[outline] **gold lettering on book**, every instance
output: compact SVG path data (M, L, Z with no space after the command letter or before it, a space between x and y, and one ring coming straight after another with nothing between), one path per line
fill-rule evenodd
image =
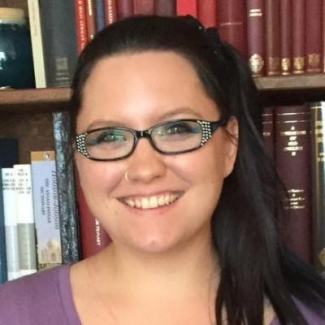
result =
M303 189L292 189L287 191L288 195L288 196L284 201L284 208L286 209L290 209L294 210L303 209L305 208L305 193Z
M299 143L298 135L306 135L308 131L304 130L296 130L295 126L291 126L290 130L288 131L280 132L280 135L288 137L287 143L286 144L283 148L283 152L290 152L291 156L296 156L298 151L302 151L304 150L304 146Z
M307 57L308 67L308 71L310 72L314 72L320 71L320 69L321 59L320 54L314 53L310 54L309 53Z
M293 73L296 74L300 74L304 72L305 64L305 58L303 57L294 57L293 60Z
M280 72L280 58L278 57L270 57L268 60L269 65L269 69L268 74L271 75L279 74Z
M323 248L320 252L319 256L319 260L322 266L325 267L325 248Z
M260 54L254 53L249 59L249 64L251 71L254 77L260 75L262 70L264 66L264 61Z
M291 58L287 58L285 57L281 59L281 65L282 75L286 75L290 73L291 67Z
M262 17L263 15L262 10L260 9L250 9L249 12L248 16L251 17Z

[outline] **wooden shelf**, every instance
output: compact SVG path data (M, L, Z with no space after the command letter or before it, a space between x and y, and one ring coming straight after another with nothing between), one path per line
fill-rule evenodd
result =
M300 101L304 100L308 101L312 99L315 100L325 100L325 74L306 74L304 75L297 75L266 77L255 78L255 82L263 98L269 98L278 101L287 98L299 98ZM46 88L44 89L5 90L0 90L0 111L15 111L19 112L21 109L30 111L35 110L58 110L67 109L67 105L70 97L70 88Z

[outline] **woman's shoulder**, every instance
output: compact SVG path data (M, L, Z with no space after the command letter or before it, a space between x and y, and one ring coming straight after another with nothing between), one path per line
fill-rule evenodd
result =
M0 321L0 325L33 324L59 324L70 324L66 319L66 310L73 307L70 283L69 278L69 264L46 270L8 282L0 286L0 313L1 317Z

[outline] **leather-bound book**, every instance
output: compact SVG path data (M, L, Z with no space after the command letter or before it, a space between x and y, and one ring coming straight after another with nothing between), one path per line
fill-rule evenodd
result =
M306 39L305 38L306 73L320 73L322 70L322 0L306 0L306 29L305 33Z
M280 52L281 46L280 37L281 28L280 25L280 0L265 0L265 61L266 75L272 76L273 75L281 75Z
M311 113L311 158L312 168L311 166L312 174L312 208L313 250L313 263L319 271L325 275L325 144L324 140L325 132L325 102L315 102L310 103Z
M133 0L134 8L134 14L143 14L150 15L154 14L154 0Z
M94 38L95 35L97 30L96 23L96 17L95 4L95 0L86 0L86 21L87 25L88 41L89 41Z
M118 20L131 16L135 13L134 12L133 0L116 0L117 19Z
M324 74L325 70L325 0L322 0L322 18L323 16L322 23L322 71Z
M280 24L281 28L280 37L280 47L281 55L280 53L281 61L281 75L287 75L291 74L292 70L292 51L291 46L292 42L291 37L292 37L291 32L291 23L292 17L291 19L292 14L291 9L291 0L280 0Z
M305 0L295 0L291 2L292 10L292 55L293 59L292 65L293 63L292 72L295 74L301 74L305 72Z
M246 13L246 1L242 0L217 0L217 24L220 36L223 40L229 43L235 47L241 54L246 60L247 57L247 45L246 20L247 22Z
M206 27L216 27L217 25L217 1L215 0L201 0L199 1L198 2L198 17L202 24Z
M286 210L288 219L283 220L284 230L283 228L284 239L288 247L296 253L301 258L307 262L311 262L311 194L310 130L310 111L308 105L299 105L295 106L283 106L275 108L275 161L279 174L283 181L287 191L287 197L282 204Z
M274 107L272 106L268 106L263 109L262 117L263 135L264 140L265 148L268 153L270 157L274 158L273 150L274 152L274 117L273 119L274 113Z
M155 14L156 14L160 16L175 16L176 14L176 0L155 0L155 4L154 2L155 8L154 7Z
M248 60L251 71L254 77L261 76L265 74L265 52L264 41L265 35L264 28L265 24L264 1L262 0L247 0L247 44Z
M117 20L117 13L116 0L104 0L104 10L105 24L108 25L112 24L113 23Z
M176 13L178 16L187 15L191 15L196 18L198 18L198 1L200 0L176 0Z
M87 23L86 18L86 2L82 0L75 0L75 6L76 26L77 39L78 53L80 53L88 42L88 40Z
M89 209L79 182L78 181L76 186L77 192L77 202L79 214L80 241L81 247L81 255L82 259L86 258L93 255L97 253L107 246L110 242L109 236L101 226L98 221L93 215Z

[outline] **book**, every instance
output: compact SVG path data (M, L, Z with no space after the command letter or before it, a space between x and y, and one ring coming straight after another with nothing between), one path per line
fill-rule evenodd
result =
M287 75L291 74L292 68L292 54L291 45L292 41L291 26L292 15L291 8L291 0L280 0L280 24L281 28L280 37L280 41L281 47L280 45L281 69L281 75Z
M2 180L2 186L3 200L4 210L5 232L6 253L7 271L7 280L10 281L20 277L19 256L19 251L18 234L17 225L16 202L16 197L15 182L14 171L13 167L11 168L1 168Z
M2 174L0 171L0 284L1 284L7 281L8 277L7 275L8 271L7 266L6 246L5 237L5 225L4 208L3 197L3 193L2 186L3 188L2 179Z
M77 47L78 53L80 53L88 42L88 34L87 30L86 13L86 4L85 0L75 0L75 15L76 27L77 43Z
M116 0L104 0L104 9L105 25L109 25L117 21L117 13Z
M313 263L318 270L325 276L325 198L325 144L324 140L325 132L325 102L310 102L311 114L311 159L312 181L312 224L313 244L312 251Z
M306 10L305 5L305 0L296 0L291 2L292 20L292 65L293 63L292 72L294 74L303 74L305 71L305 14Z
M306 7L305 16L306 14L305 35L305 43L306 73L322 73L322 0L305 0L306 2L305 9Z
M265 148L268 153L270 157L274 158L274 107L272 106L266 106L268 107L264 107L262 114L263 137L265 145Z
M69 114L68 110L63 112L52 112L53 124L53 134L55 147L56 157L57 185L60 222L61 250L62 248L62 261L64 264L78 261L80 259L79 244L79 231L77 213L75 187L75 183L73 163L73 155L70 142L70 123Z
M281 43L280 38L281 31L280 18L280 0L265 0L265 65L266 75L272 76L281 74L280 47Z
M19 157L19 150L18 139L16 138L0 138L0 168L7 168L13 167L13 165L18 163Z
M176 0L156 0L154 4L155 5L154 10L155 14L161 16L175 16L176 14Z
M134 14L153 15L154 13L154 0L133 0L134 12Z
M254 77L261 76L265 74L265 52L264 41L265 33L264 29L265 23L264 0L247 0L247 48L248 60L251 71Z
M87 33L88 41L92 40L93 39L95 35L97 30L96 25L96 21L95 2L97 0L85 0L86 4L86 17Z
M98 31L102 30L105 26L105 17L104 4L104 0L95 0L94 4L95 10L94 12L95 14L96 31Z
M246 60L247 56L247 31L246 4L246 0L217 0L217 23L218 29L221 39L222 39L236 48Z
M41 25L39 2L38 0L28 0L28 6L29 26L31 38L32 49L33 63L35 80L35 84L36 88L46 88L46 82L45 65L44 58L43 45Z
M131 16L135 13L134 12L133 0L116 0L117 19L118 20Z
M62 261L59 212L57 186L57 177L54 151L31 151L31 158L32 184L35 224L36 229L38 270L55 266L60 265Z
M88 206L79 182L77 182L77 198L79 214L80 226L80 234L81 250L81 254L83 259L93 255L97 253L107 246L110 242L109 236L106 232L101 226L98 221L95 217L91 212Z
M40 6L41 25L42 33L46 79L46 87L69 87L72 82L73 77L78 55L78 43L76 31L75 10L74 1L58 0L53 1L43 0L39 0Z
M35 230L34 212L31 175L31 168L30 164L18 164L13 166L15 181L15 199L17 219L18 242L19 248L19 261L20 275L23 276L31 274L37 271L36 253Z
M178 16L189 15L194 16L192 17L198 18L198 11L197 4L197 0L176 0L176 13Z
M202 24L206 27L216 27L217 25L217 1L215 0L202 0L198 1L198 6L197 11L198 9L198 17Z
M279 106L275 108L275 158L276 166L286 188L287 193L287 197L283 204L289 215L288 220L284 220L284 227L285 241L288 247L309 264L311 261L311 187L310 137L310 111L308 105L296 105L292 106Z

